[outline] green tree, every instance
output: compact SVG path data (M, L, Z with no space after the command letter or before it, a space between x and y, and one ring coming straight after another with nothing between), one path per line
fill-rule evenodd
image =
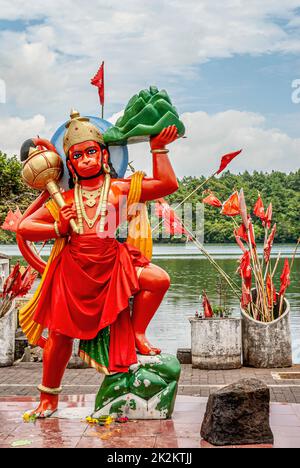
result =
M10 157L0 151L0 225L2 224L9 210L15 210L18 206L23 213L36 196L35 192L30 190L24 183L21 176L22 165L16 156ZM4 243L7 244L15 242L15 234L1 229L0 232L0 243Z

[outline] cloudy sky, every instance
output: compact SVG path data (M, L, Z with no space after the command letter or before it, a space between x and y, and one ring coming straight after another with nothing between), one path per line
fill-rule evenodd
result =
M218 166L219 156L229 151L244 148L243 155L231 167L234 172L273 169L290 171L299 169L300 141L300 94L295 87L300 76L300 0L215 0L109 0L90 0L86 2L79 0L0 0L0 149L15 154L24 140L37 134L50 138L58 126L67 119L70 107L77 107L83 114L96 115L100 112L96 88L88 83L103 59L106 64L106 105L105 114L108 118L121 111L134 93L153 84L168 90L186 125L188 138L174 143L171 154L178 176L208 174ZM137 169L149 168L149 150L144 144L129 147ZM6 88L6 103L3 102L4 83Z

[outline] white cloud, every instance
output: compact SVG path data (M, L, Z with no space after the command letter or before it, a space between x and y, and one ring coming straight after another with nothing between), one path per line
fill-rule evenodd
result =
M193 79L195 66L214 58L224 58L239 54L261 54L275 52L300 52L300 42L298 17L294 10L300 6L300 0L250 0L227 0L216 2L208 0L128 0L124 2L97 0L86 2L71 0L45 2L34 0L0 0L0 19L14 21L21 20L25 23L22 31L0 31L1 48L0 53L1 74L8 84L9 105L15 104L22 116L31 110L32 115L41 111L52 120L62 120L71 106L76 106L89 113L98 108L97 92L88 84L101 59L106 59L107 101L114 104L115 110L139 89L153 83L177 91L182 79Z
M22 30L4 29L0 31L0 79L5 79L7 90L6 119L0 118L0 146L10 153L17 151L23 140L38 133L46 137L68 117L69 109L76 106L84 114L96 114L99 110L97 91L88 84L102 59L106 61L106 99L115 113L124 106L132 94L152 83L168 89L175 102L182 91L182 83L193 79L197 65L215 58L225 58L240 54L300 53L299 17L295 9L300 7L300 0L227 0L215 2L208 0L135 0L118 1L91 0L87 2L71 0L44 2L40 0L0 0L0 19L15 22L24 21ZM244 154L232 166L233 170L256 169L268 170L272 167L284 170L297 169L299 141L276 129L268 129L262 115L233 111L212 115L200 112L184 114L188 138L174 144L171 154L178 175L208 173L217 166L219 155L243 146ZM143 144L131 148L131 159L137 159L137 168L150 161L149 148ZM194 97L186 96L188 103Z
M0 119L0 139L1 145L0 150L7 153L8 155L19 154L21 145L26 140L38 136L38 135L43 138L50 138L52 130L46 123L46 118L42 115L38 114L31 118L27 119L23 119L16 117L14 118Z
M238 150L242 148L244 152L230 165L230 170L235 173L246 170L251 172L255 170L262 171L279 170L285 172L299 170L300 139L294 139L277 129L267 129L265 118L259 114L229 110L229 111L211 115L204 112L186 113L181 116L186 126L186 139L181 139L170 146L170 157L177 175L181 177L185 175L198 176L203 174L208 175L215 171L219 166L220 158L224 154ZM130 146L130 159L134 161L135 168L144 170L151 175L151 168L149 150L149 145L144 144Z

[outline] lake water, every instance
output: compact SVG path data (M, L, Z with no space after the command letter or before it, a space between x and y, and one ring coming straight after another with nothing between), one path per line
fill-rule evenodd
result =
M219 303L215 285L217 277L217 273L208 261L199 252L194 246L156 245L154 249L153 262L166 270L171 278L171 286L159 310L150 325L148 335L153 344L160 346L165 352L176 353L177 349L190 347L190 324L187 317L193 316L200 307L199 296L205 288L212 303ZM287 295L292 310L291 319L293 343L293 361L300 364L300 258L298 254L295 263L292 278L292 284ZM210 245L205 246L226 272L230 275L234 275L237 268L237 261L241 251L233 245ZM273 257L281 251L283 257L292 258L294 246L288 245L275 245L273 251ZM238 315L239 311L238 299L228 290L228 305L233 308L233 314ZM20 255L16 246L0 246L0 252L13 256ZM282 270L283 260L281 260L278 272ZM46 256L48 252L43 252Z

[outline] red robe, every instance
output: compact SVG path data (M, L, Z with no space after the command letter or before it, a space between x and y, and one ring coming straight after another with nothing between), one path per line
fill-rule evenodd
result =
M60 254L51 265L43 286L40 300L35 313L34 320L45 328L56 331L64 335L84 340L89 340L95 338L99 331L110 325L109 368L111 372L127 372L129 366L137 362L134 336L130 317L129 298L139 291L139 283L135 267L146 266L149 262L140 251L126 243L122 244L113 238L100 238L95 233L82 236L76 235L72 236L70 241Z

